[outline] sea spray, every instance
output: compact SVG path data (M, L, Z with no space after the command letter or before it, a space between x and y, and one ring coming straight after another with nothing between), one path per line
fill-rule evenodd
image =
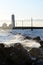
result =
M23 39L25 38L25 36L18 34L15 35L11 38L13 39L8 40L5 42L4 43L8 46L10 46L16 43L21 43L24 47L33 48L39 48L41 45L37 42L31 39L32 40L27 39Z
M4 43L7 47L8 46L12 45L16 43L21 43L24 47L33 48L39 48L40 47L40 43L37 42L31 39L26 39L28 38L25 39L26 36L19 33L14 34L10 33L10 31L9 30L3 31L5 30L1 30L0 33L0 43ZM15 32L14 31L14 33L15 33Z

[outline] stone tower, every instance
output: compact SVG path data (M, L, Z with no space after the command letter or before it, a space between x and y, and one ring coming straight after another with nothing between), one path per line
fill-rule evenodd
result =
M15 26L15 17L13 13L12 18L12 27L14 30Z

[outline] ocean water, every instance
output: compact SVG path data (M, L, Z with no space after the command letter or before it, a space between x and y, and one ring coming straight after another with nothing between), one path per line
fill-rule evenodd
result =
M33 40L26 39L24 40L25 35L26 36L29 36L33 38L39 36L43 41L43 29L33 29L33 31L30 30L32 29L18 29L12 30L13 29L9 30L0 30L0 43L3 43L7 45L8 46L9 46L15 43L20 43L25 47L34 48L32 47L39 48L40 46L41 45L37 42Z
M13 34L20 33L23 35L32 37L33 38L38 36L42 39L40 40L43 40L43 29L33 29L33 31L30 30L32 29L24 29L22 30L18 29L16 30L12 30L12 32Z

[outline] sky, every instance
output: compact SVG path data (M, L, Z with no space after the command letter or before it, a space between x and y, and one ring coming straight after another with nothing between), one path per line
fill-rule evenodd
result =
M43 18L43 0L0 0L0 18L0 23L4 23L2 22L1 21L2 20L11 20L11 15L14 14L15 16L15 18L16 20L21 19L30 19L32 17L33 18L37 18L35 19L39 18ZM10 23L9 21L8 23Z

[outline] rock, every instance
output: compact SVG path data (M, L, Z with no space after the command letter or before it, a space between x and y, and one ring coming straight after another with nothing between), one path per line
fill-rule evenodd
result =
M35 40L38 42L40 42L40 40L41 40L39 36L36 37L32 39Z
M4 44L0 44L0 65L32 65L32 59L31 59L31 55L37 57L41 56L40 49L36 49L36 48L34 48L29 52L20 43L16 43L12 45L11 47L5 47ZM31 53L29 54L29 53ZM30 55L30 54L32 54Z
M38 59L35 60L34 65L43 65L43 60L42 60L38 58Z
M27 36L23 39L33 39L31 37Z
M0 43L0 48L4 48L5 47L4 43Z
M41 56L40 48L31 48L33 49L29 51L31 52L28 53L30 53L32 57L36 57L36 58L40 56Z
M41 47L43 47L43 41L42 40L40 41Z
M19 43L15 43L13 47L13 45L10 47L4 47L1 43L0 48L0 65L32 65L32 61L30 56L27 50Z
M10 58L10 62L14 63L16 65L31 65L31 59L26 49L19 43L15 43L13 49L11 49L10 56L8 57L11 57L7 59L9 60Z

